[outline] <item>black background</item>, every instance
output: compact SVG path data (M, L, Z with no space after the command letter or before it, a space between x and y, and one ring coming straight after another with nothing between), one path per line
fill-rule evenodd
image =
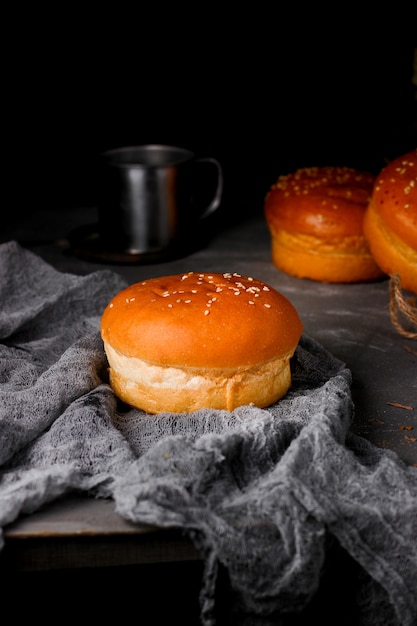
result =
M225 180L224 208L232 219L251 211L261 210L265 193L279 175L303 166L346 165L377 172L387 161L417 146L416 86L413 82L413 54L417 45L416 18L397 1L386 16L380 3L377 16L351 5L327 4L324 8L296 3L293 9L273 1L267 10L252 2L245 13L241 5L196 3L187 5L134 3L124 7L99 3L87 13L85 6L50 4L47 10L20 5L2 10L2 142L3 164L0 239L2 227L42 208L93 206L96 201L95 170L99 153L113 147L146 143L166 143L190 148L199 155L217 157L223 165ZM157 585L163 590L165 602L151 609L171 615L186 610L198 616L197 596L201 573L195 570L175 572L168 566L164 575L148 566L145 571L107 572L95 575L100 587L114 590L113 597L135 598L135 590L141 586L145 603ZM31 616L38 597L47 590L65 604L69 584L77 597L88 589L88 572L75 572L75 576L50 574L7 579L23 590ZM339 584L335 590L324 586L322 598L335 597L337 610L347 587ZM39 604L42 619L48 621L44 604ZM100 601L91 604L100 617ZM317 615L322 616L321 603Z
M3 25L8 44L3 65L3 131L6 168L4 216L13 218L42 207L93 206L96 200L95 169L99 152L113 147L146 143L164 143L191 148L198 156L214 156L223 164L225 183L224 200L232 214L261 208L266 191L279 175L300 167L319 165L346 165L377 172L387 161L417 146L416 87L413 83L413 55L417 40L414 17L394 8L384 20L363 16L360 10L338 8L336 12L296 6L292 11L275 2L268 11L249 4L247 12L221 9L213 5L134 5L116 10L110 5L106 14L101 6L87 15L85 9L34 10L16 11Z

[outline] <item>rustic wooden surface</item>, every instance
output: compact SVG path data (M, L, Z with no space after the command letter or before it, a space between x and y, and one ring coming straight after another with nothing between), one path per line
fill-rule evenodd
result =
M389 314L388 279L366 284L334 285L293 278L278 271L271 262L269 233L261 211L237 221L232 220L212 236L202 248L186 257L158 264L106 264L85 259L73 254L68 242L68 235L74 228L93 223L97 217L94 207L41 212L1 233L1 241L18 240L59 270L79 274L84 274L107 267L123 275L129 283L155 276L193 271L237 272L264 280L287 296L297 308L304 325L304 332L317 340L351 369L353 378L352 391L355 407L355 418L351 428L354 433L364 437L379 447L390 449L408 465L417 465L417 342L401 336L393 326ZM63 498L29 516L22 517L5 529L6 548L0 562L19 569L66 568L82 566L86 563L94 565L142 563L192 560L200 558L194 547L177 532L137 527L122 519L114 510L113 503L82 497Z

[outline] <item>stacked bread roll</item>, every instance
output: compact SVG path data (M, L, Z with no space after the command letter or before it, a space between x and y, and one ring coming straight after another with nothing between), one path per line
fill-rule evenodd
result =
M266 195L264 206L266 220L270 231L272 244L272 259L277 268L293 276L326 282L350 283L375 280L393 274L399 275L403 287L417 293L417 149L389 163L376 177L370 173L346 167L316 167L299 169L287 175L281 175Z
M400 279L402 288L417 293L417 149L395 159L382 169L375 182L371 199L364 218L364 233L373 256L381 269L389 276L398 275Z
M269 191L265 200L265 214L272 240L272 261L281 271L300 278L305 278L326 282L355 282L372 280L383 276L383 272L374 260L363 232L363 218L372 194L374 179L372 174L346 167L313 167L300 169L287 175L281 175Z
M162 276L131 285L114 297L104 311L101 322L101 334L109 364L110 383L117 396L126 403L150 413L169 412L189 412L204 408L231 410L246 403L265 408L279 399L287 392L291 384L290 362L302 333L302 323L295 308L286 297L260 280L233 273L188 273L182 275Z

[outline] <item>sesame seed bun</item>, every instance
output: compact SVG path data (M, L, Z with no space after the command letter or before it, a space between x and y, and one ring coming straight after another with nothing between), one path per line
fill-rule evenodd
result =
M167 412L188 412L203 408L232 410L240 405L253 404L259 407L269 406L285 394L291 385L290 361L302 333L302 323L295 308L286 297L260 280L229 273L191 273L154 278L131 285L115 296L103 312L101 323L101 334L109 364L110 383L117 396L126 403L150 413Z
M325 282L345 283L368 281L382 277L384 273L373 258L363 232L363 218L371 196L374 180L373 174L346 167L314 167L300 169L287 175L281 175L266 195L264 206L266 220L271 234L273 263L282 271L293 276Z
M382 169L375 183L371 200L365 215L364 226L364 232L373 255L378 264L386 274L391 275L398 274L403 288L417 293L417 149L395 159Z

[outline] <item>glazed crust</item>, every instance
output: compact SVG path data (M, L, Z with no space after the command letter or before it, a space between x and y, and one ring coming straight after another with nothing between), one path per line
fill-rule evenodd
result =
M190 273L182 275L158 277L132 285L116 295L103 312L101 323L101 333L110 368L110 382L117 395L126 402L149 412L172 411L178 412L207 407L231 410L239 405L252 403L258 406L268 406L284 394L291 384L290 361L302 333L302 323L295 308L286 297L262 281L234 274Z
M413 151L394 160L382 169L375 183L372 198L365 215L364 224L364 232L373 256L378 264L387 275L399 274L402 287L417 293L417 149Z
M272 239L272 260L279 269L289 274L302 278L308 278L325 282L357 282L375 280L384 274L373 258L363 232L363 217L371 196L374 179L372 174L345 167L314 167L301 169L279 178L266 195L264 206L265 215Z

